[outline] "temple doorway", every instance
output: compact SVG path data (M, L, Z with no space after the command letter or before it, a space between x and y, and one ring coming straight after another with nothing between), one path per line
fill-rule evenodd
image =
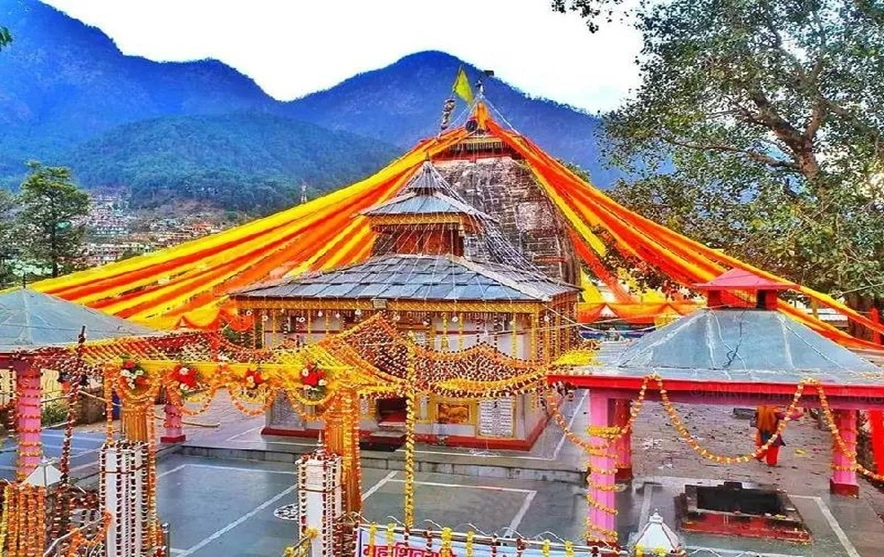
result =
M404 427L406 422L406 399L403 397L378 399L376 409L378 424L381 428L388 427Z

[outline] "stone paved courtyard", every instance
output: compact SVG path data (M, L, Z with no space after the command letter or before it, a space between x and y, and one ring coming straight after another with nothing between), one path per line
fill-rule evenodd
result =
M828 492L830 438L809 417L789 425L779 467L773 469L756 462L726 467L701 459L680 440L659 405L648 402L637 423L633 440L635 481L623 486L618 498L620 536L623 540L656 510L674 525L673 498L686 484L735 479L785 487L814 535L812 546L693 535L686 537L691 547L712 549L694 551L697 557L739 555L727 549L753 550L770 556L871 557L884 554L884 525L876 512L884 507L884 495L862 479L860 500L830 498ZM296 538L295 523L274 516L274 510L296 501L294 460L315 445L315 440L259 436L264 417L246 418L221 397L204 414L189 420L218 427L187 426L187 446L165 447L159 463L159 508L162 520L171 523L173 555L277 557ZM547 532L575 541L581 539L587 506L582 481L585 458L552 423L529 454L420 445L416 458L424 471L417 473L416 519L464 530L471 524L478 530L506 535L514 531L533 537ZM392 453L365 452L363 475L366 519L382 523L401 516L403 492L402 450ZM709 450L728 456L752 451L754 435L747 420L734 417L731 407L679 406L689 428ZM77 475L88 476L94 469L103 425L80 427L74 442L74 463ZM583 433L586 426L585 398L579 393L561 409L575 432ZM0 456L0 471L11 477L15 443L6 443ZM44 434L48 454L55 457L60 449L61 431L51 430ZM449 473L433 473L444 466Z

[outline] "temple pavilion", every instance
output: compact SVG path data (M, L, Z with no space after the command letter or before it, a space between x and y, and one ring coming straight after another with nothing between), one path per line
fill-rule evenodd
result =
M381 311L399 330L424 346L440 352L462 351L483 342L513 359L551 361L572 346L578 287L549 276L503 238L495 218L469 205L443 177L430 161L425 162L408 181L398 196L364 210L358 218L366 218L377 235L370 258L364 262L246 288L232 296L241 310L261 316L265 346L272 347L288 341L297 344L317 342L327 335L339 333ZM508 399L472 401L426 396L419 401L416 433L419 439L465 446L529 448L547 421L539 401L527 394ZM406 425L405 398L394 397L361 404L361 424L364 432L393 431ZM305 435L322 429L322 422L306 420L292 410L282 398L268 412L266 433Z

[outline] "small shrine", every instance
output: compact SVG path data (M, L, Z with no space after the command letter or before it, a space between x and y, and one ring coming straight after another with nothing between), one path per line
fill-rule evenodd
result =
M780 420L776 434L750 454L731 456L713 455L688 431L674 404L713 404L751 407L769 405L784 408L788 417L799 407L819 408L833 436L831 494L855 497L858 492L857 471L871 475L856 462L857 410L882 409L884 396L883 370L780 311L779 292L796 286L789 283L778 282L741 270L732 270L713 280L694 287L707 291L710 305L642 337L620 353L610 355L604 363L574 369L571 373L551 374L549 382L566 382L576 387L589 389L591 475L589 481L591 506L588 524L594 539L612 544L618 541L616 497L612 488L616 477L631 476L631 425L646 400L659 401L682 438L701 458L724 464L746 463L765 453L791 420ZM689 517L694 529L709 533L737 535L733 525L738 522L721 519L722 512L702 512L702 503ZM785 523L788 513L773 520L761 513L753 527L783 534L767 522ZM743 512L739 524L747 523L754 518Z
M367 219L377 236L368 261L247 288L233 296L240 310L257 316L266 348L288 343L307 345L344 331L378 313L421 346L442 353L459 353L481 344L512 359L551 362L576 344L573 325L579 288L548 277L500 235L494 218L468 205L427 160L395 197L365 210L356 218ZM419 440L463 446L529 449L546 424L547 418L538 396L528 394L479 401L425 395L418 400L416 434ZM406 426L406 397L390 397L361 401L362 436L394 433ZM282 397L269 409L265 434L314 435L324 427L320 420L304 420Z

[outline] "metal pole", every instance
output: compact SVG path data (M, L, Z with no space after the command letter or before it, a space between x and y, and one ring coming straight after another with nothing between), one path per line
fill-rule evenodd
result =
M170 523L161 523L161 531L163 536L164 550L164 555L171 556L171 544Z

